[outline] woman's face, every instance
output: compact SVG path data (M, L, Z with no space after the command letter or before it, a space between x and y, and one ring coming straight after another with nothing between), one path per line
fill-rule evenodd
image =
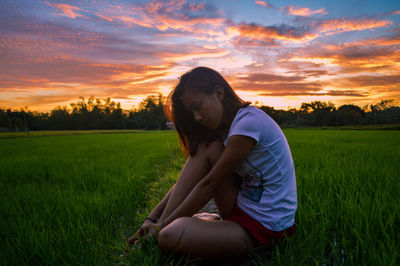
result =
M186 109L193 113L195 121L204 127L212 129L215 129L219 127L222 121L223 115L223 107L222 103L224 95L223 87L216 87L213 93L209 95L203 93L190 90L185 90L181 98L182 102Z

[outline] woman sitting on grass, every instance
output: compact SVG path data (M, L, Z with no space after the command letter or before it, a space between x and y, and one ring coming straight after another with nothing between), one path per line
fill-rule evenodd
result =
M267 114L239 98L227 82L218 72L206 67L198 67L181 76L179 83L169 96L166 107L166 114L174 124L179 136L181 144L188 156L178 180L158 205L154 208L136 234L127 240L132 245L142 238L153 236L157 238L159 247L166 251L172 251L195 258L218 261L246 256L253 247L266 246L293 234L295 230L294 221L297 202L295 172L290 150L285 137L280 128ZM194 215L213 197L222 218L215 215Z

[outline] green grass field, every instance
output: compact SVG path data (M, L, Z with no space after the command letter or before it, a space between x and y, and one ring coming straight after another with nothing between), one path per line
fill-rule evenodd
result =
M54 135L45 133L26 137L0 136L0 235L0 265L15 264L126 264L137 265L192 264L190 260L175 258L163 253L149 241L143 243L142 249L130 254L124 262L117 258L126 245L125 239L135 231L149 211L168 190L175 180L185 160L179 151L177 138L175 132L121 132L110 134L80 134L66 135L61 132ZM294 237L271 248L260 248L253 251L249 259L235 262L234 265L343 265L365 264L370 265L395 265L400 263L400 246L398 229L400 224L400 131L358 130L304 130L286 129L285 133L290 145L295 164L298 192L297 232Z

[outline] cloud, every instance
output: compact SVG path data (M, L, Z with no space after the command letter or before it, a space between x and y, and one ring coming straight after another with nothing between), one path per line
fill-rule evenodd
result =
M346 49L336 55L336 59L335 63L343 68L340 72L347 73L353 72L374 71L381 71L386 68L389 73L389 69L394 67L398 69L399 65L400 55L396 50L390 49L384 49L376 47L361 48L357 47Z
M370 46L368 47L385 46L395 46L400 45L400 34L398 33L391 36L384 37L380 38L376 38L370 39L360 40L349 42L338 44L333 44L323 45L323 47L329 50L334 51L342 50L347 48L356 47L363 47Z
M245 73L237 74L238 77L233 77L231 82L234 88L239 90L260 92L258 96L321 96L344 97L370 97L372 93L382 93L391 94L400 89L400 74L394 74L354 75L356 76L338 77L337 73L331 73L326 70L301 70L299 71L288 71L293 75L281 75L262 73Z
M363 18L347 19L344 18L340 19L332 19L317 21L313 21L312 26L316 28L319 33L324 33L328 35L331 35L344 32L357 31L368 30L366 29L372 30L376 28L388 27L394 24L391 21L384 19Z
M191 3L189 4L185 7L185 8L193 12L193 11L197 11L201 10L202 11L206 10L206 6L205 3L195 4L196 3Z
M274 93L285 93L289 96L291 93L302 92L315 92L319 91L323 89L323 84L316 82L295 82L291 83L283 82L281 83L261 83L260 84L254 83L234 83L234 87L239 90L252 91L260 91Z
M54 105L56 105L61 102L72 101L70 102L77 101L77 100L79 96L77 95L69 95L66 94L62 95L31 95L16 97L16 101L18 102L25 103L29 103L30 106L45 105L49 105L53 107L57 107Z
M323 8L316 10L312 10L308 8L305 8L297 7L290 5L292 6L288 6L282 7L280 9L285 12L291 15L300 16L304 16L308 17L312 16L316 14L322 14L324 15L329 13Z
M118 31L108 32L98 32L83 28L76 28L69 24L63 24L52 21L44 21L40 19L29 19L23 18L12 18L7 22L9 26L1 29L2 37L0 37L0 49L4 49L5 57L11 59L11 54L24 54L18 60L33 60L29 58L41 57L45 58L52 57L71 57L108 62L128 63L133 62L147 64L158 64L163 60L177 59L180 55L184 59L181 53L192 54L200 54L211 53L210 56L215 55L221 55L222 52L227 53L220 49L217 53L211 51L207 48L201 48L200 46L188 45L183 43L178 46L174 43L168 42L159 45L160 40L166 40L171 37L170 35L187 37L199 32L185 33L181 31L176 31L170 30L163 35L158 31L154 31L145 35L141 33L136 34L136 29L130 30L131 34L119 34ZM204 28L201 34L212 35L223 34L223 32L213 33ZM169 55L165 59L160 56ZM153 34L154 38L149 38Z
M236 37L233 40L233 44L238 47L243 46L255 47L258 46L279 46L286 42L295 43L309 42L317 38L323 37L325 35L332 35L340 33L354 31L371 30L383 27L388 27L393 25L392 21L381 19L383 20L368 18L359 18L355 19L339 19L317 20L310 20L306 21L301 25L292 26L287 24L276 25L272 26L265 26L253 23L244 23L244 22L230 26L226 31Z
M220 16L220 12L211 5L203 3L198 4L194 3L190 3L184 0L176 0L168 1L164 0L158 1L152 1L139 4L127 3L119 3L119 5L106 3L107 8L98 9L94 5L84 10L75 6L63 4L56 4L46 3L49 5L63 11L62 15L68 17L75 18L79 16L91 21L96 21L100 22L111 23L125 27L141 27L149 29L155 29L162 32L176 31L185 33L194 36L211 36L215 38L224 33L223 26L226 20ZM88 16L82 16L83 11ZM222 27L218 30L215 30L217 27Z
M239 36L235 38L234 38L232 43L236 46L239 47L245 46L250 47L268 47L279 46L278 42L275 40L271 38L272 39L265 38L260 40L252 37L243 36Z
M399 90L400 82L400 74L396 74L394 75L361 75L352 77L344 78L343 78L341 82L342 86L353 87L365 87L363 88L370 87L381 87L385 89L390 88L396 88L396 86Z
M236 32L239 36L235 43L239 44L243 44L243 40L247 41L248 43L257 44L269 43L274 45L276 40L298 42L311 40L317 37L315 34L311 33L307 27L297 27L291 26L284 24L277 26L263 26L255 23L247 24L242 22L240 24L229 27L227 31L231 33L235 33Z
M266 8L271 8L273 7L272 4L268 3L265 1L257 0L259 1L254 1L255 4L258 5L262 6Z
M61 15L71 18L81 17L86 18L88 18L87 17L75 11L85 11L80 8L75 6L67 5L69 4L64 4L52 3L46 2L47 5L54 7L62 11L63 12Z
M161 86L171 88L175 80L168 78L171 72L172 64L156 66L146 65L127 65L107 64L81 60L76 58L45 58L40 61L21 64L8 64L8 73L0 73L0 95L7 96L7 104L0 102L1 105L28 106L37 110L50 110L60 104L67 105L71 102L75 102L80 96L88 97L92 95L105 98L105 97L118 98L115 96L126 95L130 98L140 95L159 94ZM125 108L130 108L130 106L125 106Z
M366 97L369 95L368 94L364 92L360 92L356 90L344 90L346 91L340 90L327 90L329 91L311 92L282 92L262 93L258 95L261 96L273 96L277 97L290 96L336 96L355 97Z
M239 90L246 91L261 91L265 94L271 95L275 94L286 95L291 95L294 93L305 93L318 92L323 88L323 84L319 82L309 82L305 80L305 77L301 76L288 76L272 74L262 73L242 73L240 74L236 74L240 77L232 77L232 84L234 88Z
M396 33L395 35L374 39L360 40L351 42L326 44L321 45L317 43L314 45L293 49L287 53L282 55L278 59L279 64L283 67L291 69L296 65L291 66L291 64L304 63L314 64L307 66L301 66L308 68L312 67L325 68L336 69L330 74L352 73L369 71L382 73L389 72L398 71L400 59L399 44L400 36Z
M154 28L161 31L174 30L180 30L190 32L195 28L200 30L207 26L214 27L221 25L226 20L220 17L216 9L212 6L204 3L198 4L192 3L188 3L184 0L174 0L170 1L153 1L139 5L132 6L132 11L126 11L122 12L124 15L118 13L110 16L105 16L109 19L118 20L126 24L133 24L149 28Z
M145 83L150 80L162 78L168 74L172 64L167 64L158 66L154 66L138 64L110 64L68 57L42 57L26 61L17 60L7 64L7 72L0 75L0 86L1 90L19 89L26 88L33 88L41 90L55 90L59 88L67 87L72 90L76 88L93 87L103 88L108 87L129 86L133 83ZM14 79L6 79L11 76ZM4 65L0 65L1 69Z
M330 73L326 70L315 70L309 69L311 70L305 70L289 71L286 73L291 74L295 74L300 75L306 77L319 77L325 75L330 75Z
M165 61L170 62L177 62L191 60L195 59L196 60L203 58L216 58L228 55L229 53L230 52L223 49L216 48L212 49L207 48L193 47L191 49L188 47L186 48L191 50L186 52L180 51L182 52L175 51L172 53L168 52L158 53L157 55ZM185 47L184 50L186 50Z
M245 80L246 82L255 83L263 83L268 82L266 83L277 82L283 82L281 81L289 82L300 81L304 79L303 77L299 76L286 76L270 74L260 73L250 73L238 78L240 80Z

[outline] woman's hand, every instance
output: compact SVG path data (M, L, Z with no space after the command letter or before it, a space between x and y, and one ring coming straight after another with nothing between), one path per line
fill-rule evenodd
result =
M147 235L144 237L149 238L153 237L157 239L158 235L159 231L160 232L162 225L162 223L160 222L156 223L152 223L148 228Z
M160 229L161 223L159 224L154 223L147 219L144 222L134 235L127 239L130 246L134 246L135 244L139 244L139 240L145 238L149 238L153 236L157 237ZM127 256L129 252L127 248L120 256L122 258Z
M152 231L153 225L155 225L155 223L151 222L152 221L146 219L139 229L138 229L136 233L128 239L128 243L131 245L133 245L138 242L140 238L147 237L149 232Z

